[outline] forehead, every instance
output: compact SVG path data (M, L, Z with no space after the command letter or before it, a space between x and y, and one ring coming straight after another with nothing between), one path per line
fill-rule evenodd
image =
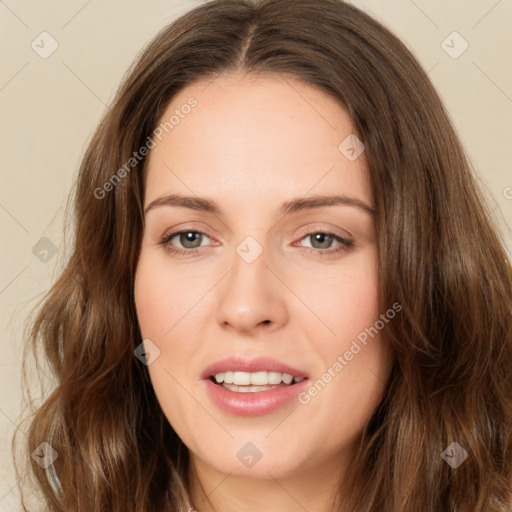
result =
M371 202L364 151L357 160L351 161L340 148L340 144L354 133L354 127L346 107L318 88L284 75L250 75L230 73L189 85L174 97L159 120L160 138L154 138L156 145L150 152L147 168L146 203L160 194L174 191L249 201L276 196L284 200L290 196L330 193L349 193L370 204Z

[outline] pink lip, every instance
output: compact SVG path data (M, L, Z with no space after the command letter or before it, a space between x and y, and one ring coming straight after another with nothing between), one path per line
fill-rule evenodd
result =
M294 399L310 383L306 373L269 358L258 358L250 360L245 360L238 358L228 358L212 364L201 373L202 381L206 387L206 391L214 403L225 412L241 416L258 416L271 413ZM295 377L304 377L303 381L286 386L278 387L267 391L239 393L231 391L213 382L211 377L217 373L227 371L243 371L247 372L266 371L272 371L291 374Z
M290 374L295 377L302 377L307 378L308 376L305 372L286 365L274 359L268 358L255 358L249 360L235 357L231 357L219 361L207 367L201 374L201 379L206 379L220 372L233 371L255 372L260 371L271 371Z
M214 403L220 408L228 413L240 416L259 416L273 412L296 398L301 391L304 391L305 387L309 385L309 379L288 386L278 387L267 391L241 393L230 391L208 379L200 381L205 384L207 392Z

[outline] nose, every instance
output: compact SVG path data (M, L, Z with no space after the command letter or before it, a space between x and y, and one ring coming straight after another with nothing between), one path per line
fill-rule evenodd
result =
M264 328L273 330L283 326L288 320L288 311L286 305L287 288L279 278L275 269L268 266L265 250L253 263L248 263L236 253L233 258L233 266L226 276L218 286L218 297L217 320L222 327L247 333L257 328Z

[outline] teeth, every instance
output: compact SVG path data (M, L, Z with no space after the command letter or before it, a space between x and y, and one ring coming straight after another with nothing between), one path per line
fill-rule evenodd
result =
M275 385L280 384L283 380L283 375L285 375L278 372L263 372L261 373L266 374L266 382L263 382L263 384L271 384Z
M293 376L289 374L282 374L282 379L285 384L290 385L293 380Z
M251 392L258 392L273 389L280 386L269 385L271 386L262 386L258 385L254 386L239 386L232 384L222 384L223 387L231 391L244 393Z
M251 373L247 372L231 371L220 372L215 375L215 379L218 384L232 384L236 386L259 386L278 385L282 382L287 385L291 385L292 381L297 383L302 381L304 377L293 377L292 375L285 373L261 371ZM260 392L263 389L259 388Z

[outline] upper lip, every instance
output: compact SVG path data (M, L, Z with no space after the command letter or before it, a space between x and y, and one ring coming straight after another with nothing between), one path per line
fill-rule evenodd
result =
M286 373L296 377L300 377L307 378L308 376L304 371L297 369L272 358L260 357L249 359L245 359L238 357L230 357L218 361L208 366L201 374L201 379L207 379L221 372L232 371L250 372L249 373L261 371Z

